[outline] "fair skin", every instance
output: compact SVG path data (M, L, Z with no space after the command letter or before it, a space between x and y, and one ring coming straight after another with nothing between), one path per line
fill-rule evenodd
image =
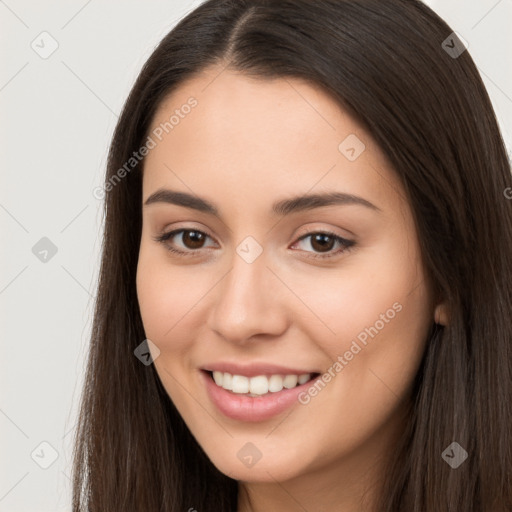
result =
M440 324L445 321L444 306L435 302L426 279L410 207L391 167L368 133L320 89L298 79L258 80L221 68L211 68L183 84L162 102L153 120L151 130L167 120L192 96L199 102L145 157L142 202L161 188L199 196L216 205L220 216L161 201L143 206L143 225L137 274L137 292L146 335L161 351L154 364L163 385L195 438L218 470L239 481L239 512L308 511L338 510L345 512L372 510L385 464L403 425L403 408L424 352L428 329L436 316ZM223 415L210 400L198 371L205 362L230 360L245 363L260 361L327 371L364 329L374 325L396 302L402 307L307 405L298 402L274 418L253 422L236 420ZM328 191L352 194L372 203L377 209L360 204L336 204L277 216L270 210L274 201ZM367 148L352 162L337 148L349 134L355 134ZM256 240L263 252L250 264L237 253L237 247L249 236ZM249 441L263 456L252 468L242 464L236 453ZM356 244L343 252L339 243L316 244L313 235L329 231ZM153 238L176 229L189 229L162 243ZM192 257L173 254L166 247L193 253ZM189 236L192 230L207 234L200 240ZM301 235L314 234L299 241Z

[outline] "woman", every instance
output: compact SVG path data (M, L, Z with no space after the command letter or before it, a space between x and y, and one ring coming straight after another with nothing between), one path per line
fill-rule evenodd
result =
M105 227L102 266L74 462L74 510L212 511L451 511L498 512L512 509L512 293L512 202L506 198L512 182L506 151L488 95L463 41L434 13L419 1L208 0L187 16L162 40L143 68L127 100L112 141L105 184Z

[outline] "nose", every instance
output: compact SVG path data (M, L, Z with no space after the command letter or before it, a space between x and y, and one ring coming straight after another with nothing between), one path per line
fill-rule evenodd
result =
M237 254L234 255L232 267L216 286L211 298L211 307L207 322L210 329L223 338L237 344L244 344L258 337L272 338L281 335L287 329L287 319L285 301L290 298L290 292L272 269L267 266L268 262L262 253L252 264L247 262Z

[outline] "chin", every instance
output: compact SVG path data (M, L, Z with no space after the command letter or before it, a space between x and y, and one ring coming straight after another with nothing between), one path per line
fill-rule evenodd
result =
M224 450L216 456L212 457L207 453L211 461L220 472L233 479L248 482L275 483L275 481L286 481L294 478L300 475L304 468L298 466L300 452L295 452L296 455L287 455L279 453L273 453L266 457L261 453L261 458L250 460L247 454L252 450L256 456L255 448L251 446L249 440L248 443L237 443L237 448L232 451ZM243 448L238 448L238 444ZM241 451L240 456L237 453Z

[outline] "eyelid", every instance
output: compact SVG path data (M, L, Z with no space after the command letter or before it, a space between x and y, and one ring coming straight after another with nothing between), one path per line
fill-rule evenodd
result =
M218 244L213 236L210 235L206 230L200 229L194 227L186 226L184 227L179 227L171 229L167 231L164 229L161 233L154 236L152 238L154 241L159 242L165 245L167 249L176 252L181 252L179 253L194 255L194 253L198 253L206 248L202 248L195 250L172 249L168 246L166 244L167 241L177 236L186 232L197 232L209 238Z
M300 243L303 240L317 234L329 236L334 239L335 242L342 246L339 249L325 253L317 253L313 251L303 251L310 255L305 258L311 259L324 260L335 259L352 250L356 245L356 241L345 238L333 231L324 229L313 229L298 237L292 246L293 247Z
M334 238L336 243L340 244L342 248L335 251L330 251L326 253L316 253L313 251L300 251L310 255L305 257L310 259L325 260L333 259L353 249L356 244L355 240L348 239L329 229L316 228L305 228L303 233L294 237L295 240L292 247L298 244L303 240L316 234L326 235ZM164 245L168 251L186 257L198 257L205 248L193 249L177 249L166 244L167 240L185 232L197 232L211 239L217 243L214 237L209 234L207 230L200 229L190 226L179 226L166 232L165 230L160 234L152 238L156 241Z
M308 235L316 233L327 233L341 238L347 241L355 241L356 235L346 229L343 230L347 235L338 232L339 228L323 227L316 225L311 226L311 223L305 227L300 228L297 235L294 235L298 238L302 238L304 235Z
M335 231L331 228L321 227L316 225L312 226L309 225L305 227L301 227L296 235L294 235L295 243L300 239L306 236L318 233L324 233L339 237L348 242L356 242L349 237L356 237L356 235L346 229L343 230L348 233L348 237ZM185 224L184 226L172 224L172 229L167 230L165 226L160 232L161 236L172 232L185 231L198 231L208 236L217 243L218 243L213 235L211 235L208 229L202 226L198 227L189 224Z

